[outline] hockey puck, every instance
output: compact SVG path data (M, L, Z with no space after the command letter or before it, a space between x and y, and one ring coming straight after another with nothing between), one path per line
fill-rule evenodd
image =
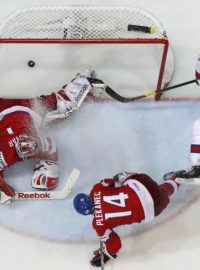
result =
M28 62L28 66L30 67L34 67L35 66L35 62L31 60L29 61Z

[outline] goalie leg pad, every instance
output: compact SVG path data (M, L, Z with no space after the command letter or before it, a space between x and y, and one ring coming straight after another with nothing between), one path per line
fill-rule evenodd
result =
M75 111L80 107L87 95L91 90L92 88L91 84L86 76L89 77L93 77L95 76L95 72L93 68L89 68L82 73L78 73L74 79L69 83L66 85L64 85L62 89L57 93L55 93L57 101L57 106L56 110L48 112L45 117L44 122L44 124L47 124L55 122L63 119L68 117L71 113Z
M41 160L36 166L34 172L34 174L32 180L32 187L36 188L37 189L48 190L52 189L56 187L58 183L58 178L59 172L58 165L56 162L45 160Z
M70 105L72 108L77 107L77 108L80 107L80 106L91 89L91 86L87 78L77 77L79 78L76 78L65 87L65 89L63 89L66 95L69 99L71 103Z
M71 103L70 106L70 107L75 108L73 107L79 108L82 103L87 95L91 90L91 84L88 78L95 78L96 76L95 71L91 66L84 71L80 73L79 72L76 76L70 83L65 86L64 86L63 90L65 94L69 99Z

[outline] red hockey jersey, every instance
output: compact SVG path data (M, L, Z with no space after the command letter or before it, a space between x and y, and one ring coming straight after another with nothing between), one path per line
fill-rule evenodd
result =
M105 231L121 225L129 224L137 222L141 222L144 218L144 211L140 200L136 193L129 186L124 184L119 187L114 187L114 180L110 179L106 179L100 183L96 184L93 188L90 195L91 195L94 203L94 213L93 226L99 236L104 235ZM104 183L108 184L105 187Z
M90 194L94 204L94 210L93 227L104 243L106 251L110 254L116 254L121 247L121 241L119 236L113 229L118 226L127 224L148 222L154 219L154 217L160 214L167 206L169 202L169 197L175 190L174 186L176 185L173 181L160 185L159 185L148 176L145 174L129 173L122 182L120 187L115 187L115 181L112 179L104 179L93 187Z
M38 128L41 124L43 115L48 111L56 109L56 98L54 93L50 95L27 99L0 99L0 171L3 171L4 168L13 164L18 161L23 160L18 154L15 146L20 135L25 135L32 136L38 138Z

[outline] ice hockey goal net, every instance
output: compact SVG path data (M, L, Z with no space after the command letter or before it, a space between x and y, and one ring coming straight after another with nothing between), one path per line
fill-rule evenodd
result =
M141 93L144 87L146 91L159 89L170 82L173 71L173 59L171 51L169 53L169 44L166 32L159 20L147 12L140 9L131 7L89 6L40 6L22 9L16 12L5 20L0 26L0 40L1 46L11 44L29 44L29 48L33 49L36 44L59 44L59 46L68 44L69 48L65 49L66 65L67 69L76 69L73 63L77 62L78 68L83 68L89 64L100 69L101 80L105 78L110 83L115 90L120 89L122 93L133 95L132 91L135 87ZM42 58L47 50L36 46L35 48ZM49 58L53 58L55 46L50 51ZM153 81L156 85L151 89L147 88ZM12 57L17 54L16 48ZM141 66L145 66L146 70L142 70ZM24 55L28 49L23 49ZM34 58L33 53L32 55L27 57ZM124 84L129 80L129 85ZM149 85L144 84L149 80ZM0 61L2 56L0 52ZM40 60L36 59L36 63Z

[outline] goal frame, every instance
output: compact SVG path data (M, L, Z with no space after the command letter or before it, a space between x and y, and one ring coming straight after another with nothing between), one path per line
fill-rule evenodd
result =
M162 32L163 38L154 38L156 39L148 38L119 38L121 39L115 38L103 38L99 39L89 38L91 39L83 38L85 39L79 38L24 38L16 38L8 37L10 38L2 37L0 32L0 44L12 44L10 43L17 44L158 44L163 45L163 47L158 76L156 88L153 90L159 91L163 86L162 86L164 74L166 66L167 57L169 49L169 43L167 35L165 31ZM161 96L161 92L155 95L155 100L159 100ZM13 17L20 12L20 10L15 12L12 16L8 17L6 21ZM165 83L163 87L166 87L170 81ZM30 9L36 8L40 8L39 6L37 7L30 7ZM46 6L46 8L50 7L53 8L53 6ZM96 7L97 9L102 6ZM54 6L58 8L60 6ZM70 7L76 7L75 5ZM86 5L82 7L87 7ZM115 8L114 6L110 8ZM6 25L6 22L3 24ZM1 30L1 24L0 27ZM70 6L65 6L68 7Z

